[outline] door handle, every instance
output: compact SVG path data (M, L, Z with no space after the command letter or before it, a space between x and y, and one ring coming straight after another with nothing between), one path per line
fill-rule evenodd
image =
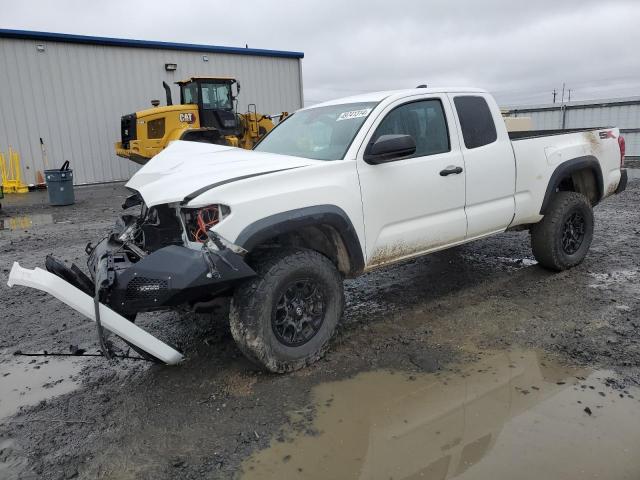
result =
M447 176L453 174L459 174L463 172L463 171L462 167L457 166L455 167L451 166L439 172L440 176Z

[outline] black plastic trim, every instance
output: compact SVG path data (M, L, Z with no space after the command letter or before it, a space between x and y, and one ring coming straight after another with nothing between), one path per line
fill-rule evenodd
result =
M572 133L595 131L614 128L614 127L588 127L583 128L556 129L544 130L532 130L509 132L508 133L509 138L513 141L540 137L560 135ZM506 117L509 118L522 118L520 117Z
M356 230L348 216L342 209L334 205L325 204L316 206L301 208L279 213L259 220L249 225L242 230L234 243L249 251L264 242L276 236L308 226L325 224L334 227L342 237L348 253L351 265L350 276L355 276L364 270L364 258Z
M628 182L628 176L627 169L622 167L621 172L621 177L618 185L615 191L615 194L618 194L625 190Z
M600 165L596 157L589 155L575 158L564 162L557 167L551 176L545 194L540 211L541 216L546 214L553 195L556 191L563 179L569 177L573 172L587 168L591 169L594 173L596 177L596 183L598 190L598 201L603 197L604 187L603 176Z
M124 245L111 236L100 242L90 254L87 264L96 284L103 290L103 297L101 301L120 314L129 315L140 312L174 308L213 298L229 290L239 281L255 276L255 272L244 261L243 257L227 248L219 251L198 250L176 245L166 246L136 261ZM78 287L74 272L63 272L64 278Z

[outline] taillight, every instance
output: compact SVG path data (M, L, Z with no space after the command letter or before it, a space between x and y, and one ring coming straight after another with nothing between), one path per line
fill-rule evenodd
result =
M620 151L620 167L624 167L624 160L626 149L626 145L624 137L621 134L618 138L618 142Z

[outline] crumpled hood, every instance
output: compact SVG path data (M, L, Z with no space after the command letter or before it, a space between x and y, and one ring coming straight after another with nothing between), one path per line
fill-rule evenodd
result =
M181 201L190 194L219 183L256 175L315 164L320 161L296 157L259 152L224 146L194 142L175 141L141 168L129 181L125 186L140 193L147 206L151 206Z

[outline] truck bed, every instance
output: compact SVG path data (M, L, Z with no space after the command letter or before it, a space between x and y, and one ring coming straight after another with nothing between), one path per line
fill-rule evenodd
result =
M559 166L569 160L573 161L591 158L598 162L601 170L602 191L605 196L611 194L620 180L620 152L617 140L619 133L616 128L600 127L594 128L525 131L509 133L515 157L517 174L515 194L516 212L513 225L539 222L541 217L540 210L552 174ZM614 136L603 138L598 132L610 129Z

